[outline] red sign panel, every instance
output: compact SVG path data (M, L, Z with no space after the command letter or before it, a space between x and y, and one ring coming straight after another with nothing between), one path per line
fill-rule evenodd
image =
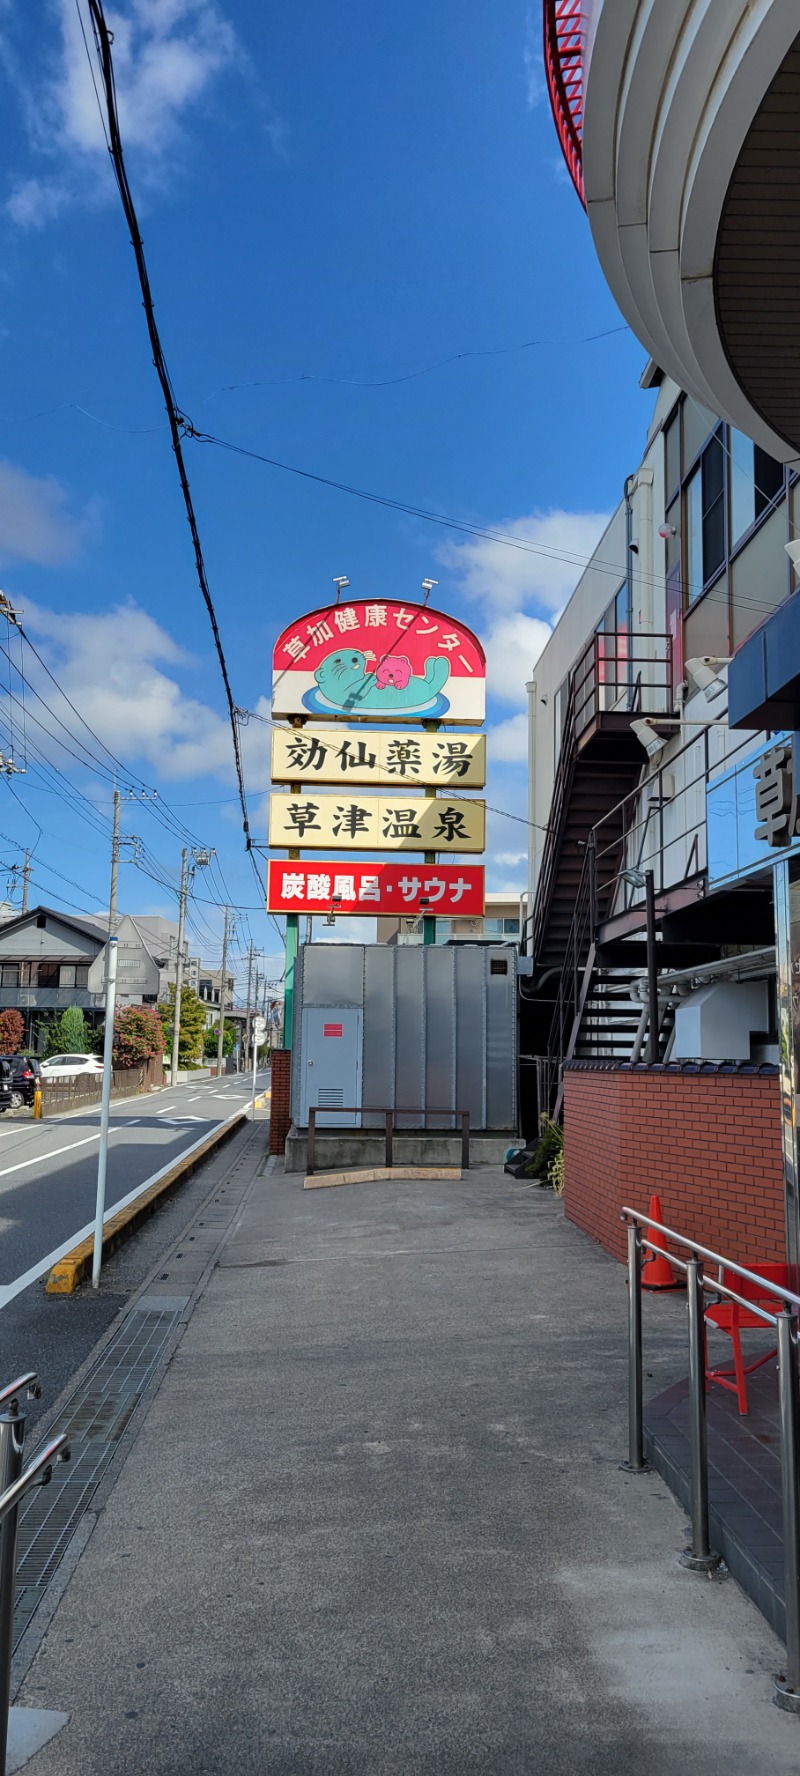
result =
M267 910L275 913L397 915L481 916L484 911L484 870L483 866L451 864L425 865L390 862L294 861L269 860Z
M343 1034L343 1027L341 1023L327 1023L323 1025L323 1037L332 1037L341 1038Z
M297 618L278 638L273 653L273 713L274 717L313 716L329 719L398 723L430 719L478 725L484 720L486 664L484 652L476 637L461 621L435 609L398 600L355 600L321 608Z

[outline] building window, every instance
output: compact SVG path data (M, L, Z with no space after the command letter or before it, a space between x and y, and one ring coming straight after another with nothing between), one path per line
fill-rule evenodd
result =
M58 963L46 962L39 962L37 969L37 984L39 988L54 989L58 987L60 971Z
M520 933L520 922L518 918L504 918L502 922L503 934L508 936L519 937Z
M726 558L725 535L725 499L724 452L721 431L709 440L685 489L686 555L687 579L687 602L692 603L722 568Z
M782 493L784 485L784 467L742 434L731 428L729 433L730 445L730 542L732 549Z
M75 971L75 982L76 988L88 989L89 965L77 965Z
M59 972L59 983L60 987L75 987L76 983L75 977L76 973L75 965L61 965Z
M682 618L726 569L741 544L771 511L787 489L785 467L689 397L682 397L664 429L667 626L673 638L673 664L682 671ZM706 617L694 617L688 652L729 652L735 627L730 606L732 578L714 594L715 604ZM769 608L783 599L777 595ZM676 472L682 463L682 477Z
M17 988L19 985L19 964L3 964L2 969L2 984L3 988Z

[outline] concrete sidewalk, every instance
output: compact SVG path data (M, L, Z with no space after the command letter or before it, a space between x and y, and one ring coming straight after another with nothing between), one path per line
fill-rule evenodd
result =
M658 1477L625 1475L625 1292L623 1271L569 1225L553 1197L490 1168L448 1184L391 1182L304 1193L297 1177L258 1178L82 1554L17 1701L70 1713L69 1723L28 1766L32 1776L188 1776L316 1776L470 1776L576 1776L767 1776L795 1772L800 1758L800 1724L772 1706L770 1673L781 1666L782 1648L734 1583L703 1580L677 1566L686 1521ZM684 1307L672 1296L647 1303L647 1364L654 1392L683 1372Z

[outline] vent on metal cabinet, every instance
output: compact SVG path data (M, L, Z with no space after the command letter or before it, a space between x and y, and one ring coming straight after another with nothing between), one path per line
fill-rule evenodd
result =
M507 975L508 971L508 964L507 959L501 958L490 958L490 975Z
M321 1108L334 1109L343 1107L343 1087L337 1087L325 1088L321 1086L318 1090L317 1107Z

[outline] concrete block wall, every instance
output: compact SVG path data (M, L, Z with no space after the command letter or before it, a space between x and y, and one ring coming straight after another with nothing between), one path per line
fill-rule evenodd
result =
M567 1217L621 1261L625 1256L625 1230L618 1216L624 1203L647 1213L651 1193L659 1192L664 1223L739 1262L784 1258L785 1239L779 1079L775 1076L728 1073L699 1074L569 1068L565 1069L565 1209Z
M271 1067L270 1133L269 1150L271 1154L284 1154L287 1134L291 1125L290 1100L291 1062L291 1050L275 1048L272 1052Z

